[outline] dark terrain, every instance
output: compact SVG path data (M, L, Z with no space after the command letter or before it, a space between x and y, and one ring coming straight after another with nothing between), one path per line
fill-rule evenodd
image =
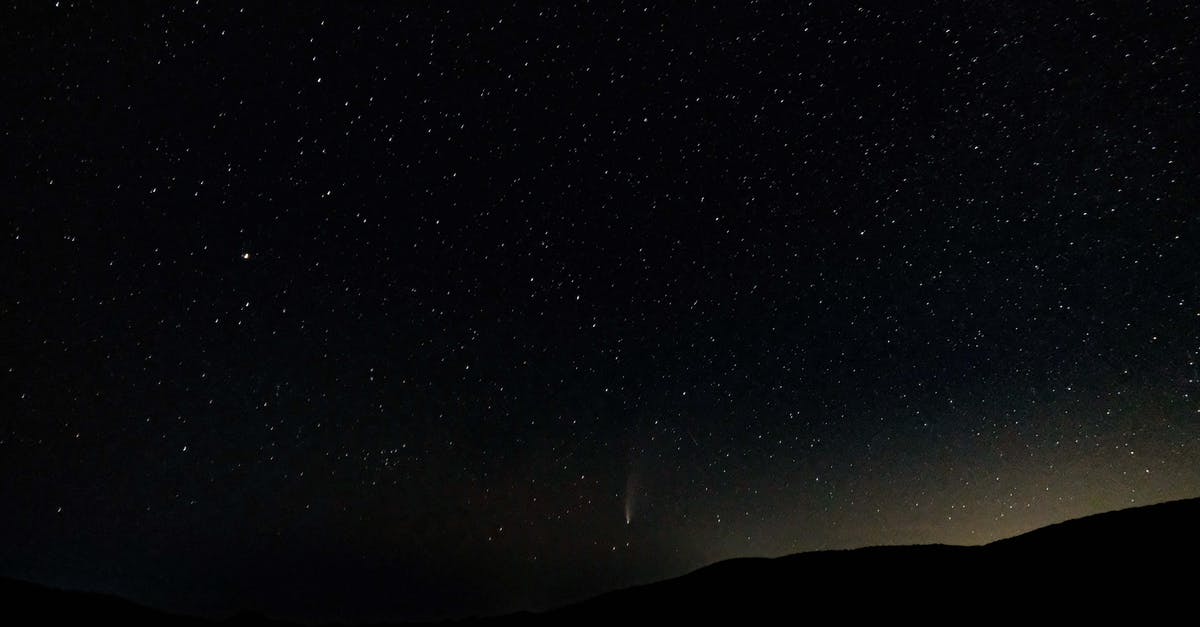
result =
M741 621L767 622L888 621L955 623L1056 620L1187 620L1197 588L1197 558L1200 554L1200 502L1198 498L1110 512L1051 525L1015 537L976 547L937 545L873 547L853 550L812 552L772 559L751 558L722 561L678 578L614 592L545 613L459 621L466 624L546 624ZM0 601L9 617L49 624L178 625L247 624L281 624L246 614L221 623L171 615L116 598L92 593L61 591L5 578L0 581Z

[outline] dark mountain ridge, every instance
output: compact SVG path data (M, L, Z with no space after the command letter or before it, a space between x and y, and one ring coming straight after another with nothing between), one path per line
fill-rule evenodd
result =
M1197 559L1200 555L1200 497L1110 512L1062 522L982 546L918 545L810 552L775 558L741 558L719 562L677 578L612 592L544 613L455 621L464 624L564 624L661 621L702 621L773 622L777 620L914 620L938 623L995 622L1002 620L1161 619L1184 617L1197 586ZM0 600L10 616L74 624L109 622L122 625L213 625L211 621L171 615L110 596L57 590L5 578L0 581ZM269 624L248 614L225 622L237 624Z

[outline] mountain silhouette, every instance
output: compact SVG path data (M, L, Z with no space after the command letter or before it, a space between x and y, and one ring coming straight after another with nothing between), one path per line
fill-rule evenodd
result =
M992 623L1003 621L1188 620L1198 586L1197 558L1200 554L1200 497L1116 511L1063 522L981 546L917 545L811 552L776 558L744 558L722 561L677 578L612 592L547 612L453 621L465 625L613 624L621 623L804 622L912 621L943 624ZM247 614L222 622L175 616L114 597L91 593L62 591L12 579L0 579L0 599L6 616L54 624L178 625L182 626L226 624L251 625L284 624Z

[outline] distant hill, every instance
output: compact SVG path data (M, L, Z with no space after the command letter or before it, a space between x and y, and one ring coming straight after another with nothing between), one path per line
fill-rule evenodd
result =
M212 624L205 621L177 616L142 606L130 601L113 596L88 592L64 591L26 582L0 577L0 622L11 625L115 625L136 627L156 625L187 627Z
M805 553L776 558L745 558L720 562L674 579L613 592L549 612L460 621L469 625L701 623L824 623L892 621L965 624L1010 621L1188 619L1200 581L1200 498L1100 514L1044 527L1019 536L976 547L937 545L880 547ZM197 626L217 623L173 616L113 597L88 593L61 591L19 581L0 579L0 603L7 615L49 624L162 625ZM276 624L246 616L224 624Z
M1200 498L1116 511L1063 522L983 546L970 547L938 545L880 547L805 553L770 559L736 559L718 563L678 578L607 594L544 614L541 619L557 623L594 623L632 620L702 622L775 622L779 617L820 622L894 621L948 624L1008 621L1127 619L1167 618L1191 610L1200 587Z

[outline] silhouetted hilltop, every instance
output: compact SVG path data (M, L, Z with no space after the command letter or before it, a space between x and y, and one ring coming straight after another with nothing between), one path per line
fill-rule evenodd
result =
M1189 610L1197 585L1197 559L1200 555L1200 498L1110 512L1062 522L980 547L936 545L873 547L853 550L811 552L770 559L738 559L721 562L671 580L610 593L544 614L543 620L556 623L595 623L625 620L772 622L780 617L841 621L908 621L964 624L1005 620L1063 620L1165 617Z
M1108 512L1050 525L987 545L990 550L1016 554L1031 553L1080 556L1099 555L1109 558L1118 556L1138 560L1145 559L1150 551L1195 551L1200 541L1200 497Z
M1100 514L1044 527L1015 537L976 547L937 545L873 547L853 550L812 552L771 559L748 558L723 561L674 579L609 593L546 613L457 621L461 624L503 625L674 622L824 622L898 620L963 624L976 622L1115 619L1186 618L1197 584L1197 559L1200 553L1200 499L1190 499ZM177 617L110 596L56 590L25 582L1 579L0 598L7 615L50 624L182 625L193 626L221 624L197 619ZM275 624L246 614L223 624Z
M164 625L184 627L210 625L206 621L173 615L143 606L115 596L89 592L65 591L13 579L0 578L0 607L4 608L0 622L12 625L28 624L63 625L100 625L139 626Z

